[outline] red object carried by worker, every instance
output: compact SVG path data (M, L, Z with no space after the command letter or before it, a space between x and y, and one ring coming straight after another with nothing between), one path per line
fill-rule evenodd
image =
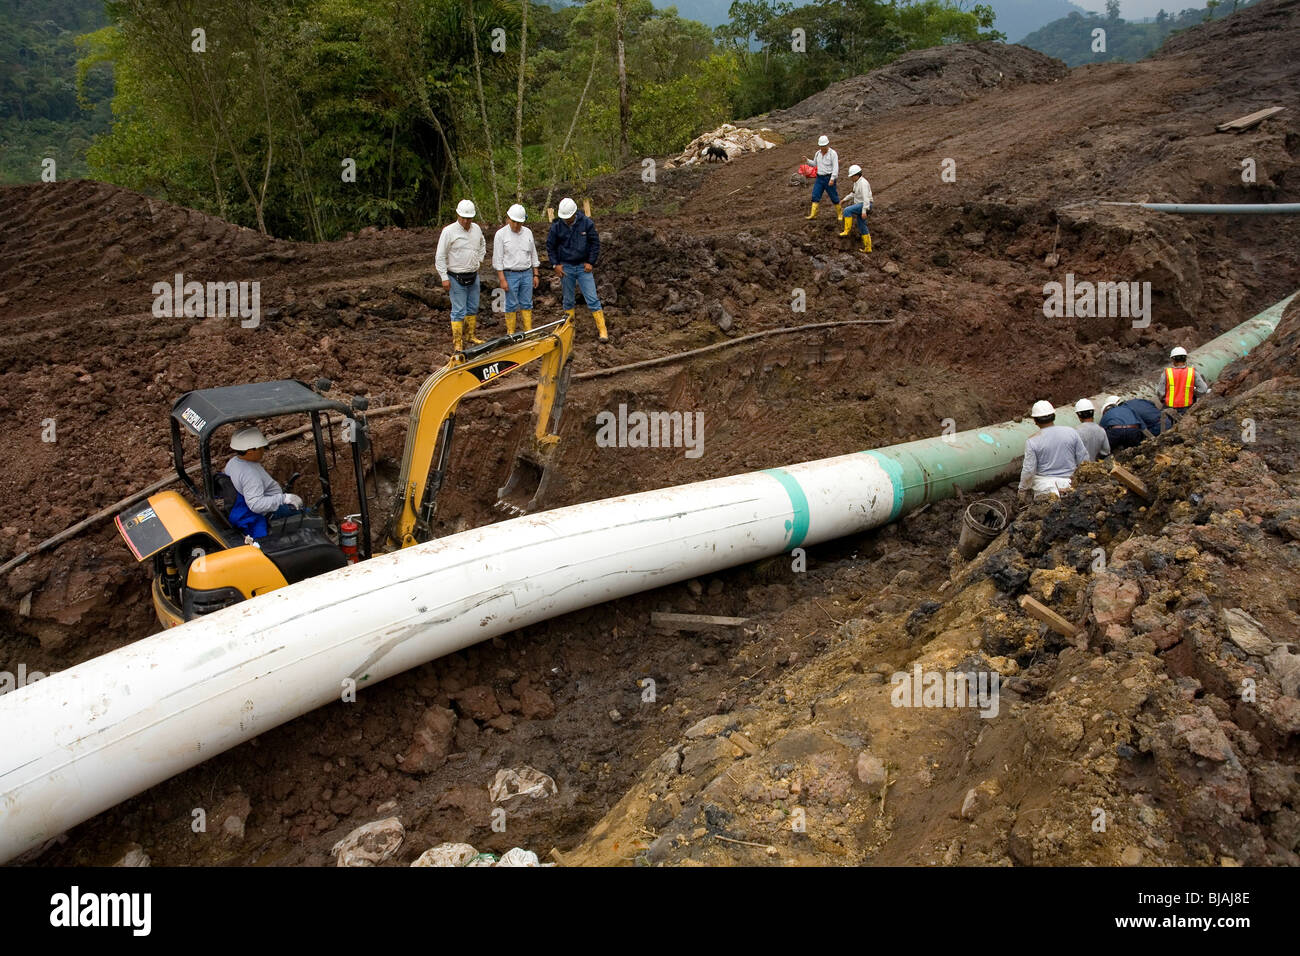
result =
M798 172L804 177L810 179L815 179L817 175L816 168L813 166L805 163L798 166Z

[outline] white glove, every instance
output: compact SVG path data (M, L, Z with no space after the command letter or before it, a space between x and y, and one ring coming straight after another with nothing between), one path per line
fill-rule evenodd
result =
M303 504L302 498L292 493L286 493L284 496L284 502L285 504L295 508L302 508Z

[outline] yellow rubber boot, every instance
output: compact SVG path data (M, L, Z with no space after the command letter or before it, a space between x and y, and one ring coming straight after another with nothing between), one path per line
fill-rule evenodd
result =
M609 341L608 334L604 317L603 310L598 310L592 313L599 335L599 341L605 343Z
M816 201L811 204L811 210L808 216L804 217L810 220L815 218L817 214L819 204Z
M843 231L838 235L843 236L848 236L851 231L851 221L849 217L843 217Z
M507 334L514 334L516 330L516 312L505 312L505 322Z
M870 234L862 236L862 243L864 251L869 253L872 252L872 240Z
M526 332L532 330L532 310L525 309L521 311L523 330Z
M479 339L476 335L476 315L471 314L466 316L467 331L469 339L472 344L483 344L483 340Z
M452 321L451 325L453 352L460 352L464 350L463 339L464 321Z
M837 203L834 208L838 218L843 218L842 207L842 203Z

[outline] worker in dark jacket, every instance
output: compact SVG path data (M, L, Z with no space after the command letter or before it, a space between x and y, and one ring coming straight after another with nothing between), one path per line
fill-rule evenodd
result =
M1102 416L1099 424L1105 430L1112 452L1136 445L1144 438L1142 421L1135 411L1128 407L1128 403L1121 403L1117 397L1110 396L1103 405Z
M1163 429L1160 412L1153 402L1143 399L1132 399L1122 402L1115 396L1110 396L1104 404L1100 425L1105 430L1112 452L1139 444L1144 438L1159 434Z
M1148 400L1135 398L1123 403L1134 411L1142 423L1144 429L1152 436L1158 435L1167 428L1172 426L1172 421L1164 417L1156 404Z
M597 327L600 342L606 344L609 340L601 304L597 293L593 270L599 255L600 246L599 237L593 220L578 211L575 201L566 197L559 204L557 220L552 223L546 242L548 259L562 280L563 307L570 321L575 317L575 287L580 288Z

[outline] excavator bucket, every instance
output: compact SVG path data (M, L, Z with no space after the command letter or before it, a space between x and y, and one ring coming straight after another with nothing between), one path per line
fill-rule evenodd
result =
M559 356L559 369L554 364L544 365L535 400L533 417L534 433L521 441L505 485L498 489L497 509L512 515L521 515L544 509L547 492L552 476L552 464L559 441L558 430L573 366L568 356Z
M526 514L542 508L550 476L549 467L532 454L520 453L516 457L505 485L498 489L498 500L495 506L500 510L512 515Z

